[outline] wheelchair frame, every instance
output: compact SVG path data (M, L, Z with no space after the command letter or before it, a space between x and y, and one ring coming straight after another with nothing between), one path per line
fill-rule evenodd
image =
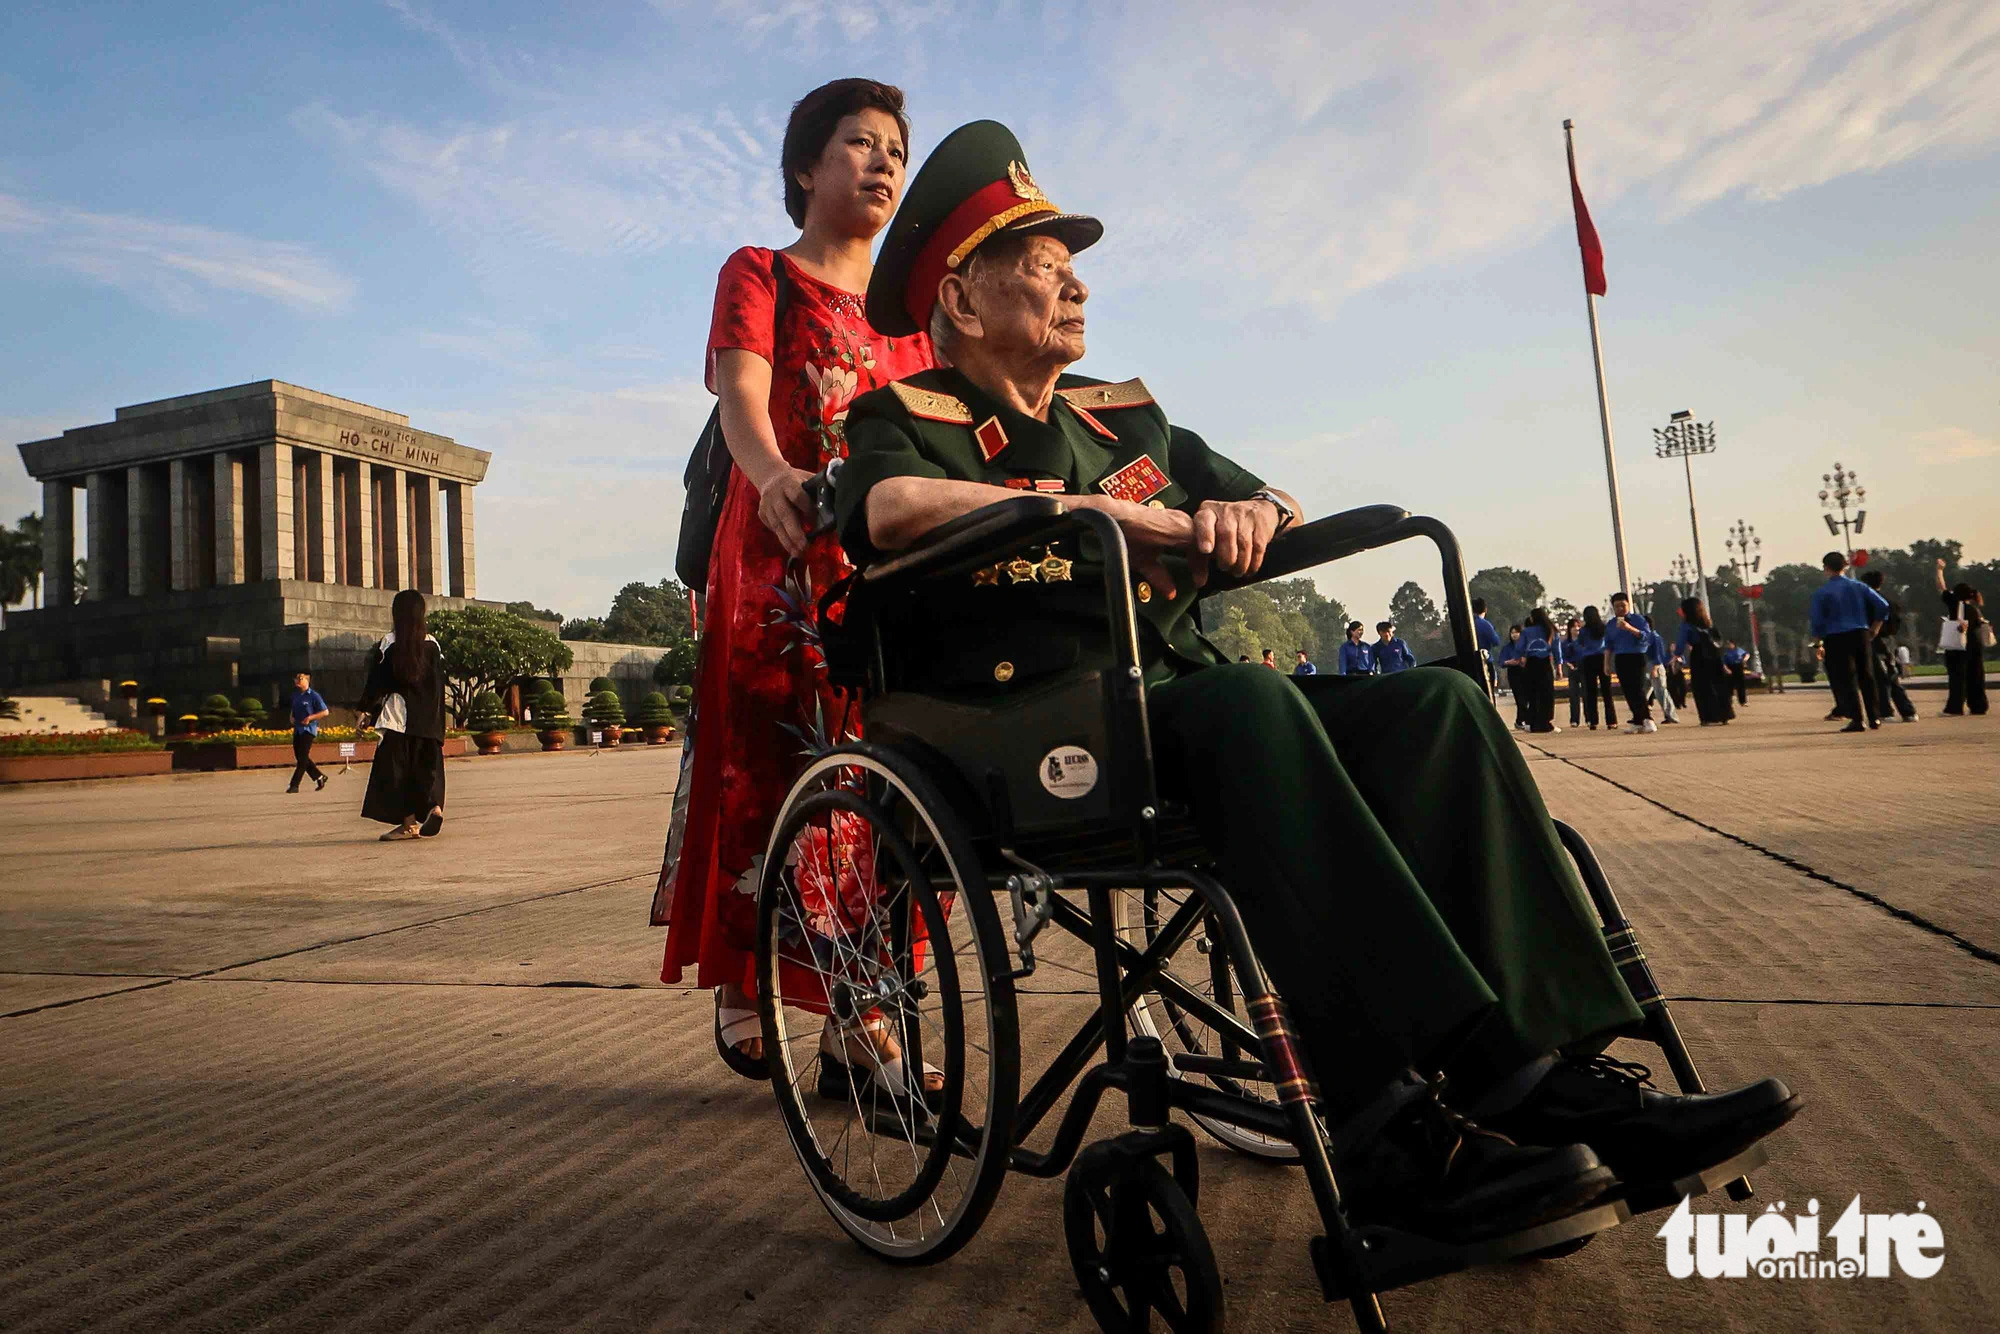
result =
M986 890L1010 899L1018 977L1034 971L1033 938L1049 922L1091 947L1099 1005L1016 1103L1006 1149L1008 1170L1051 1179L1087 1159L1093 1172L1170 1157L1175 1180L1191 1203L1198 1187L1193 1137L1168 1119L1173 1110L1288 1142L1296 1149L1325 1232L1308 1247L1326 1301L1347 1300L1363 1331L1388 1328L1377 1293L1457 1270L1512 1258L1565 1253L1629 1217L1726 1184L1733 1199L1751 1197L1747 1173L1767 1160L1761 1146L1642 1198L1627 1191L1560 1219L1506 1235L1458 1245L1348 1218L1328 1140L1282 1000L1271 991L1229 890L1199 867L1172 864L1176 830L1157 797L1129 557L1116 521L1096 511L1068 511L1057 496L1026 496L997 503L940 526L917 547L868 568L859 577L868 587L960 577L1020 549L1083 531L1100 543L1113 662L1109 700L1114 745L1106 760L1128 808L1116 813L1135 854L1131 865L1049 872L1020 854L1005 811L988 811L992 842L1009 869L985 871ZM1304 524L1274 539L1254 582L1288 575L1366 550L1422 536L1439 548L1454 654L1442 661L1490 687L1477 651L1462 561L1454 536L1439 520L1376 505ZM1559 821L1557 829L1596 908L1614 961L1644 1016L1644 1036L1662 1049L1682 1093L1701 1093L1703 1085L1628 921L1586 841ZM1129 1033L1134 1006L1149 994L1171 1002L1259 1061L1166 1052L1156 1037ZM1206 921L1223 936L1250 1022L1189 987L1167 964ZM1157 928L1144 949L1118 934L1112 896L1130 890L1185 890L1191 894ZM1106 1092L1124 1092L1134 1131L1083 1151L1083 1138ZM1272 1083L1277 1105L1168 1074L1170 1066L1184 1072ZM1075 1091L1046 1151L1026 1146L1073 1084ZM888 681L880 627L870 624L871 682L879 689ZM767 1050L776 1051L775 1004L763 1007ZM1240 584L1216 579L1202 595Z

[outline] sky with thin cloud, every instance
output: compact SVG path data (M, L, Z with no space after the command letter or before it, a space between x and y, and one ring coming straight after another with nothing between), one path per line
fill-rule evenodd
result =
M1579 604L1615 584L1601 442L1560 126L1574 117L1584 186L1606 245L1610 289L1600 313L1634 572L1657 579L1691 544L1682 469L1653 457L1651 429L1682 408L1716 424L1720 451L1694 465L1706 563L1721 564L1727 524L1754 524L1767 561L1815 560L1828 543L1815 492L1837 459L1869 486L1867 543L1957 536L1976 559L2000 557L2000 262L2000 8L1986 0L1780 0L1626 5L935 3L854 7L776 0L549 5L390 2L46 7L9 18L0 58L0 435L10 443L109 418L118 405L271 377L384 406L496 456L479 494L481 593L599 615L620 583L670 573L682 462L709 406L699 376L716 268L737 245L788 243L776 154L790 102L824 79L862 73L906 88L918 159L955 124L990 116L1015 127L1052 198L1105 219L1106 239L1079 263L1091 287L1088 374L1144 378L1171 415L1319 511L1387 501L1435 513L1460 532L1470 564L1524 566ZM1431 559L1409 547L1341 564L1320 581L1367 620L1408 576L1438 589ZM11 449L0 462L0 519L37 509L40 496Z

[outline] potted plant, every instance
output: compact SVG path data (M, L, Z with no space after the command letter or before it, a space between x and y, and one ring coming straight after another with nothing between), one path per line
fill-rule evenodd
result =
M544 690L534 703L533 710L539 740L544 751L559 751L565 748L573 724L567 713L566 701L562 693L552 686Z
M266 708L261 699L254 696L247 696L236 706L236 713L243 728L251 730L264 730L270 726Z
M482 691L471 701L464 725L471 734L479 755L490 755L500 753L506 732L511 720L505 712L497 694L492 691Z
M195 713L190 712L179 715L176 719L176 730L183 735L192 735L200 730L200 716Z
M198 721L199 730L205 732L217 732L230 730L238 725L238 718L226 694L217 693L207 696L202 703Z
M124 680L119 682L119 690L122 697L128 701L136 699L139 690L138 683L134 680Z
M600 676L591 679L587 687L587 695L592 698L607 690L615 692L616 686L610 677Z
M617 694L612 689L605 689L594 694L585 707L584 714L593 729L601 731L601 746L614 747L620 744L625 716Z
M646 696L633 716L633 722L643 730L649 745L665 744L673 734L673 717L666 694L654 690Z

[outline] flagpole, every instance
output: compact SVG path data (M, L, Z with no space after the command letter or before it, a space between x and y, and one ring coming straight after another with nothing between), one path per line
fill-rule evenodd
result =
M1601 347L1596 295L1589 291L1586 282L1586 299L1608 486L1619 591L1632 592L1622 523L1622 512ZM1572 181L1576 178L1572 120L1566 118L1563 123L1569 169Z

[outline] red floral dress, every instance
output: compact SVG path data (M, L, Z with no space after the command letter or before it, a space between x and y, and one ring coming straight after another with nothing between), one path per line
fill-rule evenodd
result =
M669 926L661 979L674 984L693 963L702 988L734 982L753 992L756 895L766 844L782 799L811 756L859 735L858 706L826 687L815 622L818 597L851 568L835 535L816 538L803 558L791 559L757 514L759 495L738 471L732 475L712 554L695 688L695 715L674 820L656 895L653 920ZM730 257L720 273L707 356L707 385L715 393L716 353L741 348L766 359L774 367L769 411L780 451L792 466L812 472L846 453L844 427L848 404L857 395L934 365L927 337L886 338L869 327L860 297L820 281L785 259L792 287L778 328L773 328L775 293L771 250L745 247ZM873 870L832 849L824 865L801 867L801 889L831 912L865 910Z

